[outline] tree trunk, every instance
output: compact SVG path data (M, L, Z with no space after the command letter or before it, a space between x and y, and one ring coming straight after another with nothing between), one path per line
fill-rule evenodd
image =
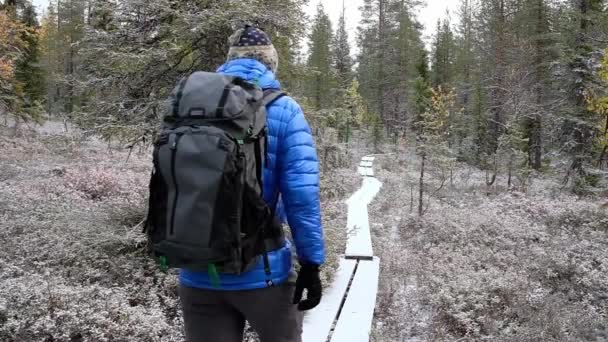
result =
M598 163L598 167L603 170L605 160L608 156L607 157L608 150L608 146L604 146L604 147L600 155ZM604 133L604 139L608 139L608 112L606 115L606 119Z
M414 205L414 187L412 184L410 187L410 213L414 212L413 211Z
M535 48L536 82L535 86L536 100L536 109L530 122L529 153L529 165L535 170L540 170L542 166L542 129L543 93L544 78L545 74L544 55L541 36L546 33L544 27L544 0L538 0L537 4L537 19Z
M418 212L419 216L423 216L424 212L424 177L425 173L426 153L424 152L422 153L421 162L420 174L419 185L419 195Z
M383 122L388 128L387 119L385 113L385 85L384 62L385 54L384 54L386 39L385 27L386 13L386 3L385 5L386 0L378 0L379 12L379 24L378 29L379 41L378 62L379 60L378 71L378 90L379 112L378 114Z
M504 130L504 121L503 114L505 101L504 96L505 67L506 65L505 53L506 47L506 17L505 0L500 0L498 4L497 22L496 45L494 48L495 60L495 79L492 91L491 90L492 106L490 109L491 115L491 119L489 125L489 129L491 134L490 145L490 154L496 153L498 146L498 141Z
M576 115L579 119L573 125L573 135L575 146L573 150L573 158L570 170L575 172L579 175L584 175L584 164L588 140L592 135L592 130L585 122L587 112L585 93L588 77L587 72L589 71L584 58L589 55L587 45L588 37L587 37L590 21L588 17L589 5L589 0L579 0L578 9L580 16L580 23L579 30L576 35L575 44L575 52L577 56L573 62L571 67L577 79L582 80L577 82L573 91L574 101L576 108Z

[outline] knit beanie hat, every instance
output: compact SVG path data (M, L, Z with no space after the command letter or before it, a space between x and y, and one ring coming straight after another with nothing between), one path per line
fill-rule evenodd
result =
M273 73L277 73L279 60L277 52L269 36L264 31L246 24L245 27L236 31L229 39L230 48L228 55L228 61L236 59L249 58L257 60L267 66Z

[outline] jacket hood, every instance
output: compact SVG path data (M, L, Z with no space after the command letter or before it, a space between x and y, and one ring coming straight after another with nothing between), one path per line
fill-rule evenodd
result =
M257 60L246 58L242 58L229 61L222 65L217 71L219 73L225 74L242 78L247 81L255 84L259 86L263 89L275 89L279 90L281 87L280 83L276 78L275 74L266 66Z

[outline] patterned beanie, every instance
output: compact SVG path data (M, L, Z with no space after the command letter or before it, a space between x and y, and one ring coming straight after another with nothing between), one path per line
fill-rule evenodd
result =
M228 61L236 59L249 58L257 60L267 66L273 73L277 73L279 60L277 52L269 36L264 31L246 24L244 28L238 30L229 38L230 48L228 55Z

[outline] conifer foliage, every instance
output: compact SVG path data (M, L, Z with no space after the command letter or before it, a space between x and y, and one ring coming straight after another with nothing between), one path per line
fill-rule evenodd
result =
M310 54L307 61L308 73L308 87L307 96L311 100L313 108L318 111L322 109L330 108L333 104L332 99L331 89L334 88L333 83L335 79L332 68L332 60L331 47L333 36L332 24L322 4L318 4L317 11L313 20L309 43Z
M492 179L503 173L515 177L545 171L567 157L569 166L561 165L565 184L582 192L595 189L608 160L605 138L607 122L603 105L607 85L601 67L608 34L608 1L602 0L551 1L547 0L461 0L457 12L443 15L428 41L422 36L425 29L417 16L425 0L362 0L359 28L354 33L345 7L353 5L343 0L343 11L334 24L322 3L303 0L186 1L156 0L52 0L40 18L29 0L3 0L0 16L0 111L20 120L38 120L43 112L101 133L104 139L135 143L152 134L165 108L164 100L178 79L195 70L213 71L225 60L229 33L246 22L259 25L271 35L280 57L278 76L283 86L303 104L316 135L330 128L337 144L348 144L362 136L379 148L381 141L397 144L422 138L424 121L439 94L449 94L455 105L446 123L446 143L455 159L485 169ZM305 6L317 6L306 21ZM304 55L299 47L308 46Z
M6 114L10 114L17 123L21 121L40 121L42 113L41 104L43 100L45 83L42 70L39 64L41 55L40 44L40 33L37 14L33 5L29 0L18 1L14 0L7 0L0 8L0 49L2 53L0 60L0 114L3 110Z

